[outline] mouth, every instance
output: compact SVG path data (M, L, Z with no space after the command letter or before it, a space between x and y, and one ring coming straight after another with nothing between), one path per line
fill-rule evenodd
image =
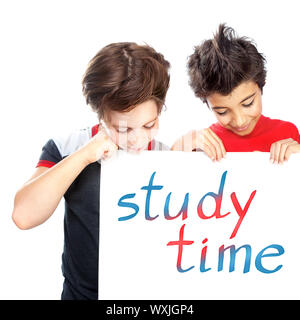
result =
M233 127L234 130L238 132L243 132L247 130L249 128L250 124L250 123L246 125L241 127Z
M140 148L133 147L129 147L128 146L127 151L137 153L142 151L145 150L145 147L138 147Z

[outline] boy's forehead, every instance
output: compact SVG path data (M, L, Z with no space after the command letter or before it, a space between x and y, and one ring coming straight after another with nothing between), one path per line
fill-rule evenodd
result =
M135 127L142 126L147 123L151 121L156 119L158 115L158 110L156 102L152 100L150 100L136 106L136 107L127 112L110 111L109 116L109 121L111 125L116 126L124 126Z
M247 81L249 82L244 82L239 85L235 88L233 90L230 94L226 95L224 95L217 93L211 94L208 98L209 102L214 106L224 106L229 103L230 104L234 103L238 104L239 103L248 96L254 93L258 88L257 84L256 83L252 81Z

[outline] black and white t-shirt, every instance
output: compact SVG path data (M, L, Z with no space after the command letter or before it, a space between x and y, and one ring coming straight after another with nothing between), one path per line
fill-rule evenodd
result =
M99 238L99 198L100 178L101 162L97 161L86 166L69 187L64 196L65 200L64 235L64 248L62 256L62 270L65 280L62 295L62 299L98 299L98 260ZM72 133L69 137L62 139L50 139L44 146L37 167L51 167L86 144L98 131L98 124L90 128L83 129ZM148 144L148 150L168 150L168 147L160 142L153 140Z

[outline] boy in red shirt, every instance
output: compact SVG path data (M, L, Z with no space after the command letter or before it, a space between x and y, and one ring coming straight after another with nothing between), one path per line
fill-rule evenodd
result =
M222 159L229 152L246 152L255 151L270 152L270 160L274 163L282 163L288 159L292 153L300 152L300 136L297 128L293 123L267 118L262 115L262 91L265 84L266 73L264 57L258 52L254 44L248 39L244 37L240 38L236 37L233 29L221 24L218 32L213 39L204 41L200 46L196 46L193 54L189 57L188 68L190 79L190 84L196 96L205 102L215 115L218 122L203 130L190 132L176 141L171 150L182 150L189 151L197 149L203 150L213 161Z

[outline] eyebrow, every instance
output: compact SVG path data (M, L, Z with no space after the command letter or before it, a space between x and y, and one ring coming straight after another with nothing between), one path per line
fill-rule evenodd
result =
M253 98L251 97L255 96L256 92L254 92L254 93L248 96L241 101L239 102L242 103L250 98ZM211 109L215 110L227 108L225 107L220 106L216 106Z
M242 103L252 97L257 93L255 91L254 93L248 96L241 101L239 102Z

